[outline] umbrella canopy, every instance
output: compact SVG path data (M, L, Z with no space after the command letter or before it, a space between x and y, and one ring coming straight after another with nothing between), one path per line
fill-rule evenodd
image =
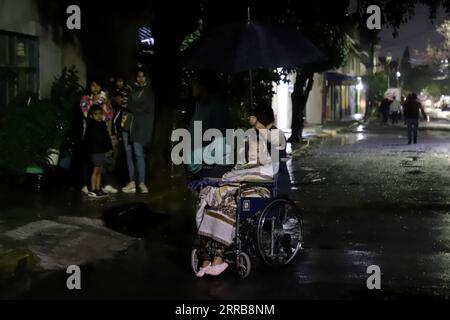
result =
M401 96L401 92L400 89L392 88L390 88L385 92L384 97L390 100L394 100L395 97L398 100L400 100Z
M325 60L325 55L308 40L295 30L280 26L276 26L252 21L241 21L230 23L219 28L208 34L191 48L183 60L183 64L186 68L209 70L220 72L238 72L259 69L274 69L279 67L294 68L316 63Z

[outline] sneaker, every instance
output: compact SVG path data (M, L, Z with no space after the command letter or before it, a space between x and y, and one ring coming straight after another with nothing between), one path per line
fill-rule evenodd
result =
M212 266L208 269L205 272L205 274L214 276L218 276L222 274L228 267L229 265L226 263L222 263L222 264L214 266Z
M149 192L149 191L147 187L144 183L141 183L139 186L140 193L144 194L148 194Z
M118 192L119 191L110 185L106 185L108 186L105 186L102 190L103 193L108 194L117 194Z
M103 198L108 197L108 194L105 193L101 191L96 191L97 198Z
M98 196L96 192L90 191L89 191L87 195L89 198L98 198Z
M122 192L127 193L136 193L136 184L134 182L130 182L127 186L122 189Z
M89 190L87 186L85 186L81 189L81 193L84 195L88 196L89 194Z
M205 277L204 276L205 274L210 271L211 265L210 263L208 266L200 268L199 272L195 275L199 278Z

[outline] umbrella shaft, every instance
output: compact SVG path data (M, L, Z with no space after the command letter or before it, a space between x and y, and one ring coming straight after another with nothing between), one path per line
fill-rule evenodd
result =
M254 109L253 108L254 93L253 90L253 74L251 70L249 72L249 77L250 83L249 88L250 86L250 110Z

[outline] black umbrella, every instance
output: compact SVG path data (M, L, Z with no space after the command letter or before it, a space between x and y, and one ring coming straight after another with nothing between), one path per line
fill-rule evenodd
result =
M250 71L250 95L251 107L253 104L253 83L252 70L258 69L293 68L314 64L325 60L325 55L299 32L293 29L253 21L249 20L245 21L233 22L216 29L206 35L196 43L192 47L183 58L183 65L190 69L210 70L220 72L233 72Z
M191 69L201 69L222 72L238 72L259 69L274 69L279 67L294 68L316 63L324 60L324 54L299 32L289 28L251 21L240 21L230 23L211 32L192 47L183 61L184 66Z

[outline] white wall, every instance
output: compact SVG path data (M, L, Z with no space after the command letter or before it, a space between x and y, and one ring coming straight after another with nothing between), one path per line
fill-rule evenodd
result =
M314 84L309 96L306 107L306 122L309 124L321 124L322 122L323 93L323 87L324 75L316 73L314 76Z
M46 29L40 24L38 11L34 0L0 0L0 30L9 31L39 37L40 75L40 93L41 97L47 97L50 93L51 85L55 77L61 74L62 70L65 66L76 65L78 71L81 79L85 79L86 75L86 69L79 49L72 45L64 45L56 43L53 38L51 28Z
M290 82L289 84L281 82L278 86L274 82L273 89L275 93L273 97L272 105L276 118L276 126L280 129L289 132L291 128L292 118L292 100L291 96L294 84L295 84L295 73L288 76ZM322 74L316 74L314 76L314 84L309 96L306 107L306 122L309 124L322 124L322 110L323 98L322 94L324 78Z
M289 83L281 82L278 86L275 82L273 85L273 90L275 93L273 97L272 104L274 111L276 119L276 126L281 130L286 131L290 131L292 122L292 101L291 97L293 84L295 83L295 75L292 74L288 76Z

